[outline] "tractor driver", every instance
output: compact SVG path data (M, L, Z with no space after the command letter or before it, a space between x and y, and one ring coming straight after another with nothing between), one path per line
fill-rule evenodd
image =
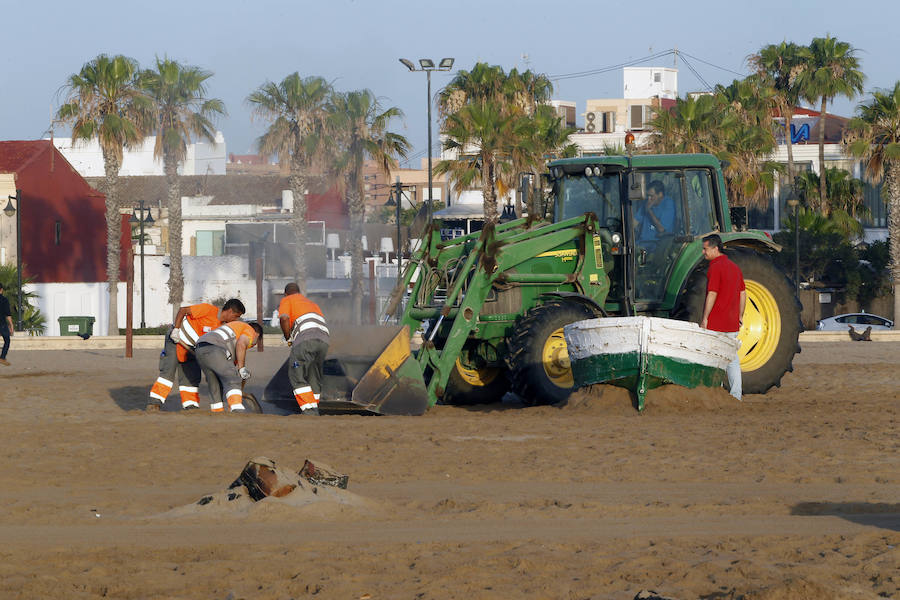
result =
M655 180L649 184L647 200L636 207L635 214L636 239L640 245L650 251L654 250L658 240L661 236L674 234L676 219L676 208L674 200L669 196L665 195L665 187L661 181Z

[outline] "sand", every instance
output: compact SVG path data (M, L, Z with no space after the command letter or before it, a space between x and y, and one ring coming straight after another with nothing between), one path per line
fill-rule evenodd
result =
M508 404L463 408L438 406L423 417L212 415L205 411L149 414L141 411L156 368L156 352L140 351L129 361L115 351L11 351L12 366L0 369L0 506L0 598L368 598L499 598L630 599L647 588L670 598L782 600L900 597L900 387L897 382L900 343L807 343L781 388L737 403L721 390L659 389L648 394L646 412L637 415L623 391L603 386L578 392L567 406L523 408ZM250 458L264 455L296 470L310 457L350 475L349 490L257 502L195 504L202 497L223 492ZM285 357L285 347L250 356L256 390Z

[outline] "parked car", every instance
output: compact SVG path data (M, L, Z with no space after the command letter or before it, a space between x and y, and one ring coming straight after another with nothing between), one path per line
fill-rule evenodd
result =
M818 321L816 329L824 331L848 331L851 324L855 330L863 330L870 326L875 330L888 330L893 328L893 321L877 315L866 313L849 313L826 318Z

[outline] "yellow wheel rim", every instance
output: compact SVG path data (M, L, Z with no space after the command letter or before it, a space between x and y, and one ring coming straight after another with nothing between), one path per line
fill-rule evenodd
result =
M488 367L482 368L469 368L463 365L458 357L455 364L457 372L462 379L471 386L478 387L486 386L492 383L500 373L500 369Z
M564 336L563 328L559 328L551 334L545 342L542 352L542 363L547 377L557 386L563 388L570 388L574 386L574 380L569 359L566 342Z
M778 306L773 295L764 285L752 280L745 280L747 299L743 320L743 324L739 333L739 338L741 342L740 355L742 371L753 371L765 365L776 351L781 334L781 318Z

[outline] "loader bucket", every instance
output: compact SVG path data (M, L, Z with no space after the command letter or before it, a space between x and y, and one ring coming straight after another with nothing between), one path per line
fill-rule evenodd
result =
M323 386L319 409L325 413L366 412L395 415L418 415L424 413L428 406L427 395L422 373L410 349L408 327L386 326L362 326L348 327L332 326L328 355L323 370ZM287 359L265 389L265 400L287 410L296 410L288 375L291 359Z
M350 394L350 402L354 405L375 413L395 415L421 415L428 409L427 391L420 366L411 352L409 328L405 325L392 338L358 381Z

